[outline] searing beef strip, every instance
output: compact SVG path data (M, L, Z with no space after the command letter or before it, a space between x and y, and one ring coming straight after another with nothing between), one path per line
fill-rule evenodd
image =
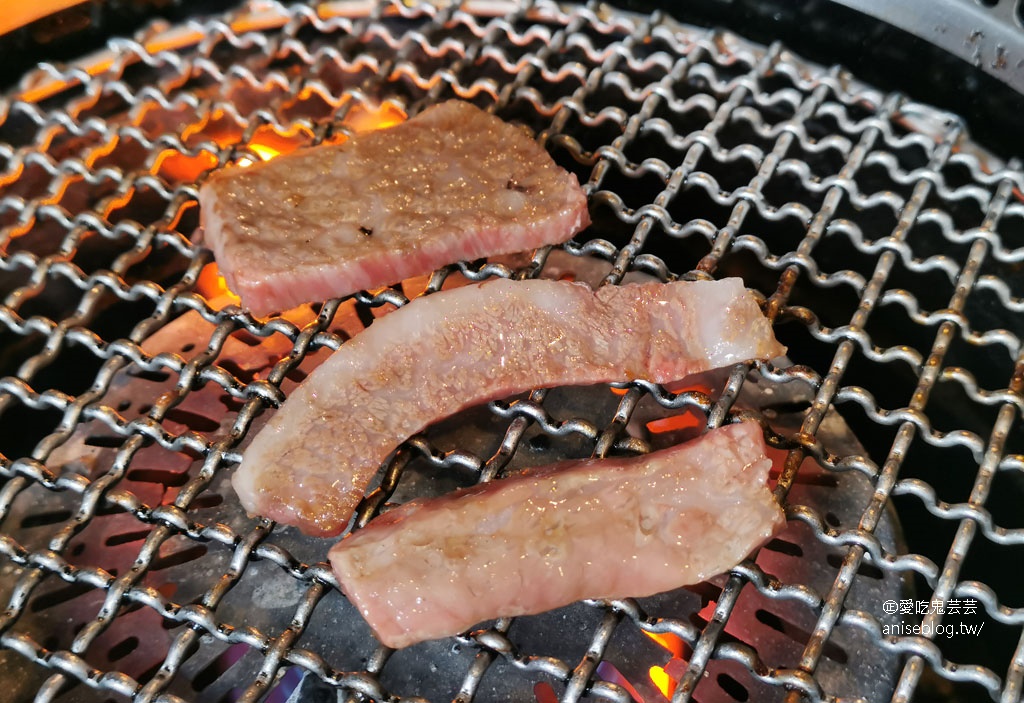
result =
M770 460L766 458L761 429L753 422L716 429L692 442L641 457L572 462L470 488L431 500L413 501L382 515L332 548L329 557L344 593L357 606L382 643L396 648L460 632L483 620L542 612L583 599L646 596L698 582L734 566L784 524L784 516L766 484Z
M245 509L322 537L341 533L378 468L399 443L436 421L470 406L535 388L643 379L663 383L749 359L769 359L784 353L768 322L739 279L600 287L595 291L583 284L544 280L512 281L501 279L422 297L378 320L339 349L290 396L246 450L232 481Z
M453 262L521 251L563 242L589 224L586 199L575 177L556 165L548 153L522 130L465 102L452 101L433 107L393 128L358 135L339 145L326 145L285 155L264 163L214 173L200 189L201 219L205 237L229 286L253 314L258 315L394 283Z

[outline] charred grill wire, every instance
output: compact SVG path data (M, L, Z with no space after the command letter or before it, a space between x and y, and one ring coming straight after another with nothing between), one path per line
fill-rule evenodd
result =
M224 17L150 29L74 66L40 66L0 103L0 669L4 690L15 701L406 700L876 700L952 694L1019 701L1024 675L1024 592L1005 571L1024 552L1021 410L1024 217L1021 164L992 157L971 143L961 119L864 86L841 70L809 65L785 50L592 4L584 8L479 1L439 8L427 3L258 5ZM643 382L623 388L554 389L472 410L402 445L356 517L361 526L385 505L559 458L648 451L740 414L757 417L780 453L777 496L785 502L789 526L754 559L707 584L640 601L586 603L395 652L379 647L322 562L328 545L244 516L226 480L254 427L325 356L387 309L456 278L568 276L610 285L633 279L739 275L759 292L794 365L734 369L714 384L673 393ZM594 225L563 249L539 251L531 258L452 266L430 278L262 321L233 308L194 238L197 183L211 170L318 143L451 97L464 98L533 129L558 162L576 173L589 193ZM904 626L983 625L980 636L916 634ZM971 601L977 613L956 615L947 605ZM893 509L898 508L907 544L899 540ZM909 601L917 613L889 612Z

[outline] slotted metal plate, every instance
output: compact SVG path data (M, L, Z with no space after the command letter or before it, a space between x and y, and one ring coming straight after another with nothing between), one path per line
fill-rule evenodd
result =
M10 700L71 701L398 700L553 701L908 700L912 694L1019 701L1024 670L1024 589L1007 568L1024 555L1021 413L1024 226L1021 166L978 149L961 119L862 85L840 69L809 65L784 49L606 8L477 1L455 4L338 2L314 6L256 3L227 16L150 29L70 66L40 66L0 102L0 597L0 675ZM324 559L330 544L243 514L228 482L241 453L272 407L346 339L413 297L488 277L569 276L599 284L739 275L760 296L792 363L737 368L677 390L647 384L541 391L468 411L403 444L360 509L362 523L384 506L560 458L648 452L741 414L759 419L772 446L788 528L754 557L713 581L641 601L588 602L395 652L382 648L340 591ZM530 128L555 159L586 184L594 225L561 248L447 268L425 278L260 320L244 314L218 282L209 252L194 243L197 186L207 174L393 121L455 96ZM937 634L944 625L982 627L982 634Z

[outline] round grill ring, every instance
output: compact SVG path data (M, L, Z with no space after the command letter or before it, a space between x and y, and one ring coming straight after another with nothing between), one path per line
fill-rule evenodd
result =
M156 26L72 67L42 67L0 104L0 424L1 475L0 656L14 700L276 700L349 699L510 700L659 700L651 665L676 682L673 701L849 697L876 700L957 685L1000 701L1020 698L1022 597L971 560L1020 557L1024 527L1004 505L1021 495L1021 286L1014 277L1024 256L1024 174L972 145L961 119L863 86L843 72L806 64L783 49L606 9L477 2L439 10L430 5L268 7L184 26ZM646 450L680 437L650 431L651 422L689 413L715 425L731 410L754 408L787 458L778 493L786 499L789 528L755 559L710 584L639 602L588 603L395 653L380 650L322 562L327 545L244 516L226 481L258 413L379 310L407 302L411 284L329 303L306 318L258 321L217 302L199 279L211 256L189 240L196 224L195 183L210 169L333 138L384 102L411 113L451 96L467 99L527 126L588 188L595 225L562 249L500 262L461 264L422 282L432 292L451 277L554 275L560 267L605 284L643 275L660 278L740 275L761 294L795 366L732 369L711 396L635 384L619 394L607 388L548 392L471 411L474 433L458 418L406 443L362 511L365 520L381 505L559 457ZM884 634L896 622L948 623L955 616L887 614L884 601L972 599L992 640ZM937 549L915 547L920 530L942 532ZM903 545L889 514L900 507L910 546Z

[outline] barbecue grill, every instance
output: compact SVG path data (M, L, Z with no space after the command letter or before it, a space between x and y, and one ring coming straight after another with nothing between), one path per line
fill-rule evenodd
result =
M1020 700L1024 673L1024 591L1013 572L1024 551L1021 333L1024 308L1024 176L1019 165L973 143L964 119L802 59L784 47L681 24L667 15L554 4L467 0L461 4L329 2L314 6L255 3L221 16L155 24L68 65L41 64L0 101L0 476L0 677L8 700L69 701L657 701ZM638 453L665 446L740 415L759 419L772 446L788 527L750 559L715 580L651 598L585 602L542 615L490 622L458 637L391 652L377 643L323 561L329 544L243 513L227 481L248 440L276 404L334 349L386 311L466 278L552 276L612 285L631 280L721 277L738 274L760 297L790 358L775 364L742 365L674 392L646 383L535 392L461 413L400 446L358 511L357 526L394 504L563 458ZM586 186L594 225L561 248L450 266L429 277L258 320L240 310L195 236L197 185L208 173L386 125L454 96L524 125Z

